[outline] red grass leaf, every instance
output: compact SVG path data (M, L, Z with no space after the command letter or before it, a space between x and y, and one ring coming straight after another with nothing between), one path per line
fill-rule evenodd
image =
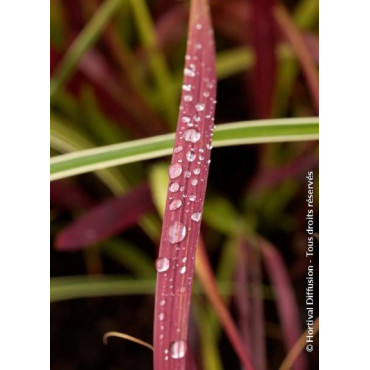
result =
M50 202L52 206L62 210L68 210L70 211L89 208L93 203L92 199L76 184L68 179L64 180L55 181L50 183Z
M290 44L298 59L301 65L303 73L309 87L316 113L319 113L319 79L318 72L315 66L315 63L302 34L300 32L296 27L288 12L283 5L279 4L274 8L274 13L277 24L285 37Z
M252 297L251 310L252 314L251 331L253 353L255 361L254 362L256 370L263 370L267 368L266 361L266 352L265 331L264 314L263 293L262 280L261 265L259 253L251 248L249 248L248 259L249 263L250 281L252 289Z
M250 184L248 188L248 194L251 195L259 194L266 190L278 185L285 180L296 177L305 172L307 168L316 168L318 165L318 160L312 153L312 146L308 146L306 152L302 155L296 159L286 164L281 165L275 169L267 169L263 168L254 178Z
M264 239L259 238L262 256L270 279L274 290L279 314L283 331L283 335L286 349L288 353L298 340L301 334L301 330L297 303L295 297L293 288L290 282L286 267L280 254L276 248L270 243ZM307 369L306 359L303 354L300 354L292 368L294 370L303 370Z
M119 233L136 224L140 217L154 208L151 198L150 188L145 184L124 195L123 197L110 199L102 203L90 210L59 233L55 243L56 249L63 251L73 251L83 249L87 247Z
M236 302L238 310L241 329L244 342L255 369L262 370L266 369L266 352L264 330L264 312L262 290L262 281L260 267L260 262L258 258L257 251L253 248L242 238L239 244L239 256L236 274L236 287L237 291L236 298Z
M251 11L251 35L256 57L256 63L253 76L253 88L255 96L255 102L256 116L259 118L268 118L271 114L272 103L275 85L276 75L276 65L277 65L275 48L276 44L276 39L275 24L272 11L276 0L253 0Z
M215 56L213 33L207 0L191 0L187 50L185 62L183 89L172 160L169 170L170 183L167 196L157 268L157 280L154 323L154 370L180 370L186 367L186 350L188 338L188 325L196 248L199 239L201 212L202 213L208 175L212 132L214 127L214 115L216 91Z
M250 370L253 369L244 345L236 326L218 290L217 283L203 244L200 240L197 252L197 275L202 284L206 294L212 305L228 337L246 370Z

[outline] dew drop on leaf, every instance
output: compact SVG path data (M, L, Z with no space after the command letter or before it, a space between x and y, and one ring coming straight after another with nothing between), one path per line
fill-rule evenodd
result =
M186 228L181 222L177 221L176 221L171 224L171 225L168 230L168 239L171 244L175 244L180 242L185 239L186 233Z
M182 172L182 168L181 164L177 163L175 163L169 167L169 175L170 179L174 179L180 176Z
M189 200L193 202L196 200L196 196L197 195L193 194L189 196Z
M190 77L195 77L195 72L188 68L185 68L184 71L184 75Z
M172 342L170 348L170 353L172 358L175 359L179 359L184 357L186 352L186 345L185 341L181 340Z
M192 179L191 182L192 185L195 186L198 184L198 180L196 179Z
M183 148L180 144L179 146L176 146L173 151L174 154L175 152L175 154L180 152L184 149Z
M159 321L163 321L164 317L164 313L159 313L158 317Z
M186 266L182 266L179 270L180 273L183 274L186 272Z
M185 95L184 97L184 101L187 102L191 102L193 100L193 96L191 95Z
M196 156L196 154L191 152L190 150L186 155L186 157L189 162L193 162L195 160Z
M175 182L174 182L170 184L169 189L172 192L176 192L178 191L180 187L179 183Z
M156 261L156 268L157 272L164 272L168 270L170 265L169 260L165 257L163 258L158 258Z
M205 104L201 103L197 103L199 104L196 104L195 109L199 112L204 110L205 108Z
M184 84L183 86L182 84L182 89L185 91L189 91L187 92L191 91L191 85L189 84Z
M182 203L183 202L179 199L176 199L172 201L169 205L169 209L173 211L181 207Z
M200 132L195 129L189 129L185 131L185 141L186 141L190 142L195 143L199 141L201 136Z
M201 218L201 212L196 212L191 215L191 219L196 222L199 222Z

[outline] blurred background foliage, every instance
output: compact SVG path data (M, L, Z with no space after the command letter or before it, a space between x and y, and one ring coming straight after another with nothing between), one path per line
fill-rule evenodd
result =
M51 369L149 369L152 365L151 352L132 343L113 340L107 348L102 346L102 335L109 330L122 331L151 343L155 275L154 264L161 228L160 208L166 194L168 159L141 162L104 169L51 183ZM181 90L189 5L187 1L149 0L51 0L51 156L171 132L175 129ZM305 255L306 174L309 169L315 172L315 189L318 189L318 142L250 145L218 148L213 153L202 227L202 233L221 291L237 321L241 319L238 282L244 278L246 298L253 303L255 293L248 286L260 286L263 300L263 337L267 347L266 367L277 370L286 355L283 342L284 332L276 305L277 298L273 280L267 274L258 241L261 235L273 244L283 257L285 271L295 292L296 308L300 315L301 332L304 328ZM216 107L216 124L254 119L313 116L318 115L318 0L292 0L281 2L273 0L212 0L210 4L217 47L218 103ZM199 285L195 281L190 336L197 349L199 367L206 369L234 369L238 367L237 359ZM241 259L249 272L260 266L260 273L240 277L240 244L246 245L248 258ZM310 368L316 368L317 354L308 358ZM315 196L315 223L318 224L318 200Z

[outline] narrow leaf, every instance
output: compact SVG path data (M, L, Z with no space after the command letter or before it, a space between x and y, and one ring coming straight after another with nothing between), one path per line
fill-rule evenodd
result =
M310 91L316 113L319 111L319 80L318 73L314 61L302 35L295 25L289 14L283 5L279 4L274 8L274 14L276 21L285 37L290 44L296 55L300 63Z
M277 63L276 56L276 38L275 25L272 10L277 0L253 0L251 10L251 29L252 43L255 49L256 61L253 77L253 89L255 96L255 104L256 116L259 118L268 118L271 114L272 102L276 79L276 67Z
M150 159L166 156L171 154L174 141L174 134L168 134L106 146L104 146L94 149L83 150L54 157L50 161L51 181L58 179L120 165ZM319 120L316 116L306 118L297 118L251 121L223 124L216 127L213 139L213 146L217 147L275 142L303 141L318 140L319 128Z
M122 0L106 0L99 8L86 26L74 41L57 67L52 79L50 89L51 98L53 97L61 86L66 82L79 60L97 39L100 35L104 27L122 3Z
M78 250L94 244L119 233L136 224L141 217L153 208L150 191L147 185L145 184L124 195L123 197L110 199L100 204L82 216L64 229L58 235L55 243L57 250L70 251Z
M283 331L284 341L287 352L289 352L299 338L301 333L298 308L293 289L288 276L287 271L282 258L280 254L274 246L263 238L260 238L259 241L262 255L266 268L268 274L274 289L277 305ZM292 367L293 370L303 370L307 368L306 358L301 354L297 359Z
M132 279L122 276L90 276L84 275L82 276L52 277L50 284L50 298L51 302L82 298L97 297L121 295L152 295L155 291L155 281L148 279ZM223 294L231 295L229 287L231 282L217 282ZM203 290L195 283L194 288L195 292L199 293Z
M239 334L236 326L226 306L218 289L216 281L213 274L212 269L203 244L200 241L197 252L197 275L214 309L229 339L241 361L246 370L250 370L253 369L250 359L246 351L246 349Z
M211 142L213 127L216 90L215 55L213 34L207 0L192 0L188 33L188 44L186 53L182 96L172 159L169 169L170 180L164 216L159 254L156 264L157 270L157 281L154 322L154 370L178 370L185 369L187 362L188 332L189 315L196 249L199 237L201 216L205 195L210 157Z

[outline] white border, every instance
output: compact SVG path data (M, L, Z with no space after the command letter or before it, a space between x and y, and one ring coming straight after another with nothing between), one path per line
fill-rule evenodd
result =
M50 368L49 341L50 336L49 272L50 239L49 234L49 132L50 23L50 6L48 1L26 1L20 2L10 1L2 3L1 10L0 35L1 55L0 64L1 124L1 139L0 150L1 172L0 189L1 193L1 251L0 264L1 304L0 325L2 337L0 363L0 369L25 369L34 368L42 370Z

